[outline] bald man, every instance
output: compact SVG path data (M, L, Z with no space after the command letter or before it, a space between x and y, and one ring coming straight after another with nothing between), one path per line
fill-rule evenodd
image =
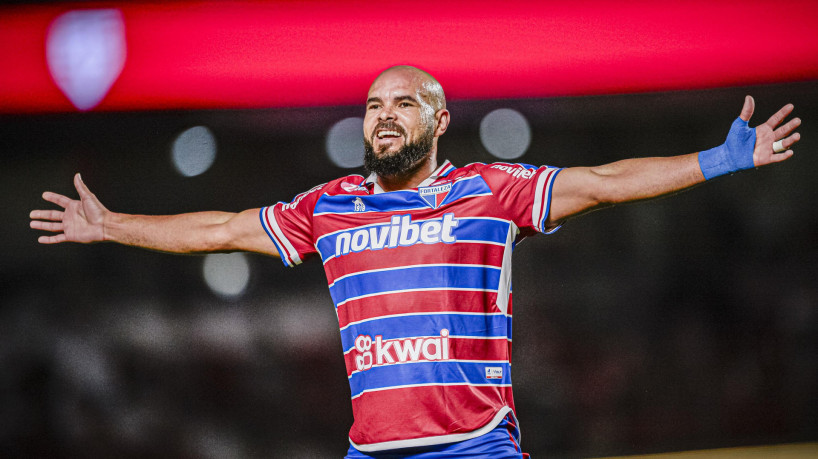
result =
M442 87L431 75L412 66L395 66L379 74L368 91L364 124L365 164L370 176L348 175L313 188L290 201L238 213L204 212L167 216L129 215L108 211L76 174L74 181L80 200L48 192L42 196L64 210L32 210L30 227L56 233L38 238L41 243L108 241L172 253L200 253L220 251L251 251L280 257L286 266L294 266L317 253L322 259L339 322L354 415L347 457L465 457L522 458L510 378L512 303L511 298L511 251L522 238L556 231L566 220L599 208L676 193L712 178L789 159L798 137L799 118L780 125L794 108L787 104L763 124L752 129L747 125L755 106L749 95L724 144L709 150L673 157L629 159L596 167L561 168L520 164L474 164L459 168L438 158L438 138L446 132L450 119Z

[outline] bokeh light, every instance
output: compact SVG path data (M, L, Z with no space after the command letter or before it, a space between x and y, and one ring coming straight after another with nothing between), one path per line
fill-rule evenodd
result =
M344 168L355 168L363 165L363 157L364 153L363 142L363 118L357 117L350 117L337 122L330 129L327 135L326 144L327 153L330 159L336 166Z
M172 149L172 157L173 163L177 171L184 176L189 177L200 175L209 169L215 160L217 149L215 138L210 130L204 126L195 126L181 133L174 141Z
M218 295L225 298L232 298L237 297L245 291L249 280L250 272L250 267L245 254L239 252L227 254L209 254L205 257L203 265L203 272L204 278L209 288Z
M512 109L502 108L488 113L482 120L480 124L480 138L483 145L490 154L502 159L516 159L523 155L529 147L531 139L531 130L528 122L522 114Z
M78 110L90 110L101 102L123 70L126 54L125 28L122 13L115 9L101 9L99 10L70 11L59 16L52 23L49 29L46 42L46 56L49 72L57 85Z

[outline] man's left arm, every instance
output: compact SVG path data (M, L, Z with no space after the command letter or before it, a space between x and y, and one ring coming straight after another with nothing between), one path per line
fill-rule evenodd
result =
M752 129L747 125L754 110L754 99L747 95L739 118L735 120L724 144L710 150L679 156L628 159L596 167L566 168L559 173L553 185L551 206L546 227L556 227L569 218L601 208L617 204L655 198L682 191L714 177L786 160L794 154L790 148L800 139L800 134L794 131L800 124L800 119L795 118L779 126L794 108L791 104L784 106L764 123ZM775 153L773 144L778 141L782 143L775 146L781 153Z

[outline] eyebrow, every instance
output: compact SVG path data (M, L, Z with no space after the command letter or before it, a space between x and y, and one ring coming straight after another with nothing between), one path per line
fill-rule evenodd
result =
M409 95L404 95L402 96L397 96L393 98L394 102L398 102L406 100L413 102L417 104L420 104L415 98ZM378 97L371 97L367 99L366 103L367 105L373 102L382 103L382 100Z

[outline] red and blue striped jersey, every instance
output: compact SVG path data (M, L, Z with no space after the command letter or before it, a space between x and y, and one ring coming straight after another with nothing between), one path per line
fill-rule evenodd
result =
M350 432L350 441L358 450L367 452L468 440L491 430L514 408L510 379L512 306L511 295L511 256L514 245L526 236L555 230L546 227L552 187L559 168L518 164L473 164L457 169L447 161L417 188L383 193L373 178L354 175L337 179L298 195L293 201L262 208L259 217L286 265L294 266L316 253L322 260L338 318L355 420Z

